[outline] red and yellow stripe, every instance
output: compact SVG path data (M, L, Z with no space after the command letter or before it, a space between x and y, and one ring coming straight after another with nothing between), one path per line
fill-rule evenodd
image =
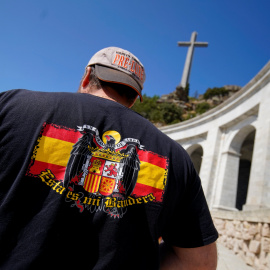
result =
M85 179L84 185L84 189L87 191L91 193L96 193L99 189L100 182L101 176L99 175L91 174L91 173L87 175Z

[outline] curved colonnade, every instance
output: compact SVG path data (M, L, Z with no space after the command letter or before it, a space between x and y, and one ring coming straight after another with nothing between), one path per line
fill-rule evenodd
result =
M270 60L257 75L245 86L227 100L220 105L202 115L181 123L161 128L162 133L163 132L183 146L190 155L196 169L199 173L207 200L211 209L236 210L254 210L264 208L270 208Z

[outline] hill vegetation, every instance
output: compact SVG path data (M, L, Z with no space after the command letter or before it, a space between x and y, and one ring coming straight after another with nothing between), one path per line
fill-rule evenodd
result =
M181 122L192 118L202 114L222 103L225 100L234 93L241 88L237 86L226 86L224 87L220 87L208 88L204 94L198 97L188 97L188 101L184 101L176 98L174 94L174 98L168 98L168 96L171 97L171 95L167 95L165 98L161 98L157 95L150 97L145 94L143 96L143 103L140 103L139 99L137 100L132 109L137 112L157 126L161 126L173 124Z
M215 96L227 96L229 94L229 90L225 89L224 87L220 87L220 88L215 87L213 88L208 88L204 94L203 95L204 99L210 99Z
M136 102L132 108L134 110L153 123L158 123L161 125L167 125L177 123L181 121L182 119L183 109L180 107L174 104L168 103L158 103L159 98L160 97L156 95L152 97L149 97L144 94L143 97L143 103L140 103L139 99L138 98Z

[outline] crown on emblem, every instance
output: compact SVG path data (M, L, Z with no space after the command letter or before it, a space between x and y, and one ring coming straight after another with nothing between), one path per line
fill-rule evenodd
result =
M92 151L92 156L112 161L119 162L124 158L129 156L128 155L122 154L118 152L114 152L109 150L110 149L103 150L105 149L100 149Z

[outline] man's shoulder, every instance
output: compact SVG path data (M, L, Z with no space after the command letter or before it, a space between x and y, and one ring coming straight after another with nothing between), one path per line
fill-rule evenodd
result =
M6 91L0 92L0 97L5 98L3 97L10 98L17 96L15 97L25 98L23 97L28 98L31 100L31 98L36 98L40 97L45 98L54 98L52 99L59 97L66 97L70 96L74 97L74 96L78 95L78 93L68 92L58 92L56 91L52 92L42 91L23 89L12 89Z
M59 106L70 106L74 100L76 100L77 93L61 92L52 92L38 91L23 89L13 89L0 93L0 104L7 106L7 108L11 107L15 107L19 109L27 108L31 108L34 110L41 110L45 108L56 108Z
M1 103L8 102L12 100L16 100L15 96L16 97L20 97L20 98L25 95L27 95L30 91L31 93L31 91L24 89L14 89L10 90L4 91L0 93L0 101Z

